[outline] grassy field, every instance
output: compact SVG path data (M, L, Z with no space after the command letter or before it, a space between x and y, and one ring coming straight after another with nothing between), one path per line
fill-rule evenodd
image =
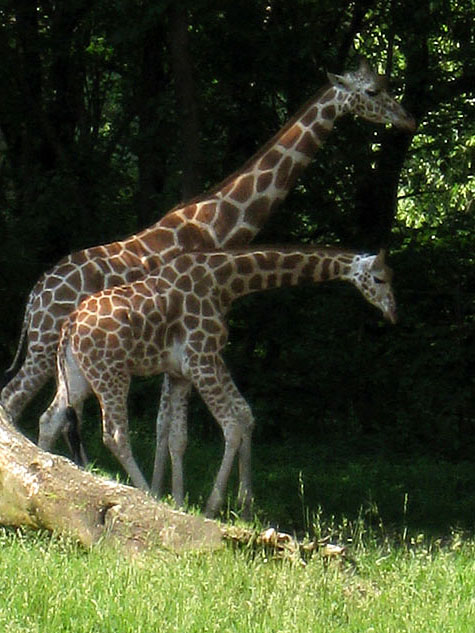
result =
M1 536L2 554L0 561L0 629L6 633L96 633L206 632L281 633L303 632L473 633L475 620L475 543L470 540L461 541L456 535L443 546L421 542L403 547L375 541L353 543L350 562L334 561L327 563L317 555L307 562L267 559L263 553L233 550L229 546L220 552L177 555L165 553L143 555L128 561L116 553L98 548L90 552L81 551L73 544L48 537L2 532Z
M254 466L257 522L266 527L269 523L317 538L326 537L347 547L347 557L328 561L317 553L308 559L275 560L263 551L227 546L220 552L176 555L165 551L126 559L116 552L99 548L86 552L72 543L42 534L0 531L0 630L9 633L106 633L231 632L281 633L304 632L473 633L475 629L475 540L472 536L475 468L469 463L451 464L426 457L410 458L349 454L342 448L297 446L256 446ZM201 504L215 471L220 445L200 446L190 444L187 467L191 504Z

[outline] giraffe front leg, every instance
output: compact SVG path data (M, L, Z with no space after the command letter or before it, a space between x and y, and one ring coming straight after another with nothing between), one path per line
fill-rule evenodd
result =
M147 492L150 490L147 482L144 477L133 456L130 444L128 433L122 430L117 428L117 419L112 422L106 415L103 432L103 440L105 445L115 456L129 476L133 485L138 488Z

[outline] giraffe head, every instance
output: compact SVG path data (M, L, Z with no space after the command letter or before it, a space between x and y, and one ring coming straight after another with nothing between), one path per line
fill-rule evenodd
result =
M392 275L392 269L385 264L385 251L381 250L377 255L365 255L357 256L354 260L349 275L349 279L361 292L367 301L381 310L385 318L389 320L393 324L397 322L397 316L396 305L391 285Z
M369 121L383 124L388 123L408 132L414 133L416 128L415 119L387 92L387 80L385 76L374 73L370 68L366 60L362 59L358 70L340 75L327 73L330 82L337 92L336 101L341 101L346 112L355 114Z

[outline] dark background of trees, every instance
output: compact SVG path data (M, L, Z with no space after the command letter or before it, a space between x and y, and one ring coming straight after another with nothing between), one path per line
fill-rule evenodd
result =
M287 120L325 81L325 71L339 72L357 65L357 54L364 54L373 66L390 74L392 90L420 123L415 137L350 119L341 120L294 190L258 238L259 243L324 242L371 250L383 245L390 249L401 323L392 328L348 286L337 285L273 292L245 298L233 309L227 357L237 382L256 413L258 439L344 440L369 445L378 450L427 450L450 459L473 458L475 446L474 375L474 233L475 73L473 4L457 0L384 1L294 0L182 0L28 1L0 0L0 364L5 369L15 353L26 296L40 274L72 250L120 238L154 222L178 202L209 187L237 168ZM130 398L135 432L146 435L153 427L158 394L157 379L137 380ZM195 400L192 411L192 433L217 434L202 406ZM24 429L34 434L36 416L50 398L51 387L24 416Z

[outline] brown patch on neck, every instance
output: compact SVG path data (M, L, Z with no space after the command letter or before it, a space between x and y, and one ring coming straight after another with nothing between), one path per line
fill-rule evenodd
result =
M288 183L288 179L291 167L293 162L290 156L287 156L279 167L277 173L275 184L276 188L286 190Z
M261 197L250 204L247 208L245 212L244 220L249 224L255 226L262 226L267 218L269 214L270 208L270 203L269 199L265 197Z
M312 157L314 153L318 147L318 143L312 133L306 132L300 140L295 149L300 152L309 157Z
M240 215L239 209L229 202L221 201L219 204L219 208L216 221L214 224L214 228L216 233L217 243L217 247L223 244L227 235L228 235L236 225L239 219Z
M256 231L253 231L246 227L242 227L234 233L230 239L223 240L222 247L230 248L242 246L247 244L254 238Z
M328 85L325 91L322 95L319 102L323 104L333 100L335 97L335 89L333 86L328 89Z
M148 250L152 252L158 253L173 246L174 244L174 235L172 231L165 228L157 227L157 228L141 232L138 237Z
M197 212L196 216L196 220L202 222L206 224L211 224L215 216L217 207L217 201L213 201L200 205Z
M269 171L262 174L258 177L256 189L257 193L261 193L266 190L267 190L271 183L272 183L273 177L273 173Z
M176 213L169 213L160 220L158 224L162 227L173 229L177 228L179 225L183 224L183 219L179 217Z
M325 107L324 107L321 114L322 118L326 120L334 120L336 116L336 109L334 105L329 105Z
M195 225L190 223L182 226L177 233L178 240L181 247L186 251L201 250L204 248L212 248L215 244L208 232Z
M189 219L193 219L196 213L197 209L197 204L189 204L183 208L182 212L185 217Z
M312 126L312 130L315 136L323 143L331 132L331 129L328 128L324 126L318 121Z
M246 202L252 196L254 188L254 175L248 174L239 180L235 187L232 191L231 198L239 202Z
M312 124L312 123L318 116L318 110L316 106L313 106L309 111L302 119L302 126L303 124L306 128L307 127Z
M302 132L298 125L295 125L289 129L282 137L279 142L280 145L287 149L291 148L296 142L300 136ZM304 121L301 122L304 123Z
M268 153L264 154L258 165L258 169L262 171L271 170L278 164L282 157L282 153L275 149L271 149Z

